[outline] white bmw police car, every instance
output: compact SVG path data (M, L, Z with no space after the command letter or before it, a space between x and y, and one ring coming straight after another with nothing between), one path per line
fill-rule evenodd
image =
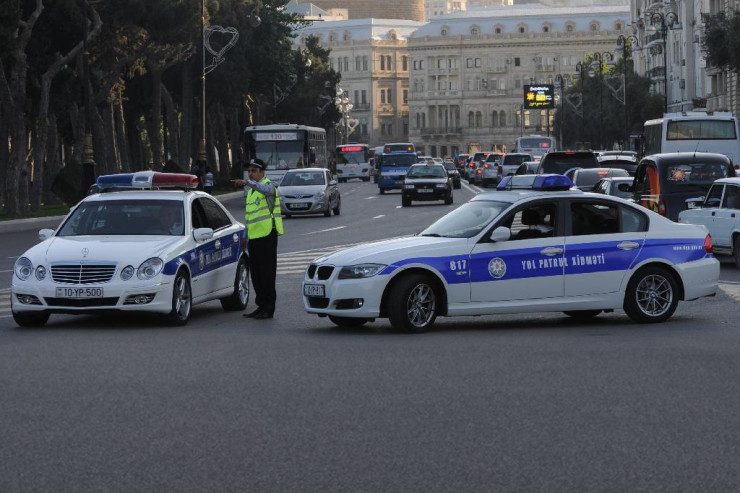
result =
M632 320L643 323L664 321L674 313L679 300L691 300L716 294L720 265L712 254L711 239L704 227L677 223L620 198L572 190L572 182L562 175L541 175L527 178L531 184L526 191L511 185L514 178L504 178L497 192L483 193L435 222L419 235L357 246L316 259L307 269L303 283L303 299L306 312L328 317L339 326L358 326L379 317L387 317L395 329L418 333L430 327L438 316L484 315L506 313L561 311L575 318L590 318L604 311L623 309Z
M95 186L99 192L87 197L77 204L56 230L40 230L41 242L24 253L15 263L12 283L11 310L16 323L21 326L42 326L52 313L80 314L119 311L137 311L163 314L173 325L184 325L189 319L192 305L219 298L225 310L244 310L249 299L248 261L245 249L245 227L234 219L222 205L208 194L193 190L199 181L193 175L146 172L101 176Z

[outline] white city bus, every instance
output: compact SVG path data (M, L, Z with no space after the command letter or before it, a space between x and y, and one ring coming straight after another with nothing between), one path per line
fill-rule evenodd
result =
M646 155L675 152L706 152L723 154L730 158L734 165L740 165L740 142L737 119L730 112L695 112L667 113L663 117L645 122L644 135L644 150Z
M349 179L354 178L358 178L364 181L369 181L371 174L371 156L369 146L365 144L350 143L345 145L340 145L336 147L336 171L338 182L345 182Z
M279 184L288 169L311 167L328 168L327 156L326 131L322 128L293 124L276 124L247 127L244 132L244 150L247 164L252 158L259 158L267 164L266 174L271 181Z
M532 155L536 160L540 160L544 154L555 150L555 139L552 137L538 135L519 136L516 140L513 153L527 153Z

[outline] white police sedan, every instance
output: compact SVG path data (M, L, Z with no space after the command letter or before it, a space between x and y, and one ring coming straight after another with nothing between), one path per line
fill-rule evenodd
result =
M302 286L305 311L329 318L339 326L359 326L378 317L387 317L395 329L416 333L428 329L438 316L456 316L561 311L574 318L591 318L604 311L623 309L632 320L642 323L666 321L674 312L679 300L691 300L716 294L720 266L712 253L711 238L703 227L676 223L620 198L571 190L572 182L562 175L537 175L527 191L513 185L507 176L496 191L482 194L438 220L417 236L361 245L317 259L308 266Z
M40 242L16 260L12 282L11 309L16 323L21 326L42 326L52 313L78 314L132 311L163 314L172 325L186 325L194 304L219 299L225 310L244 310L249 299L248 261L245 249L245 227L234 219L222 205L208 194L193 190L198 182L194 175L141 172L100 177L95 186L98 192L87 197L77 204L56 230L40 230Z

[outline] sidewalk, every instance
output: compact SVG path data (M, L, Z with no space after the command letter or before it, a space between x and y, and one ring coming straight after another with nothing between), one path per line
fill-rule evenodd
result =
M45 216L47 217L28 218L4 221L0 221L0 234L12 232L38 230L46 228L56 229L65 216ZM223 203L223 202L241 198L242 200L244 196L243 190L214 196L214 198Z

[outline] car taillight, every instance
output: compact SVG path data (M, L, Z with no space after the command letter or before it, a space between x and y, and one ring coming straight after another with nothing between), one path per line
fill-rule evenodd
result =
M705 251L708 255L709 254L713 253L711 235L707 234L708 235L705 237L704 244Z
M666 209L664 201L660 200L658 203L658 213L661 215L665 216L666 214Z
M484 168L488 169L490 168L490 164L486 163L484 166Z
M503 169L501 165L498 166L498 171L499 175L503 175Z

